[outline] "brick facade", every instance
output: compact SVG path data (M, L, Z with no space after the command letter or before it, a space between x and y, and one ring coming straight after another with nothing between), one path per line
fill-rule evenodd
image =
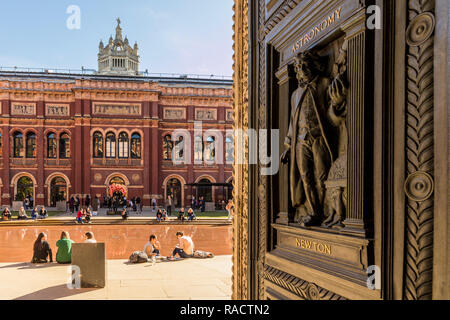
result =
M232 175L232 164L194 164L194 124L201 119L203 131L215 129L225 137L227 130L232 130L232 118L229 114L232 110L231 81L181 78L158 78L146 77L32 73L15 73L1 72L0 77L0 132L1 136L0 171L0 206L11 205L16 193L18 180L25 175L33 181L35 205L51 205L51 187L53 179L57 177L64 179L67 187L67 197L74 195L104 195L111 178L119 177L124 181L129 191L129 197L140 196L144 201L144 205L149 206L152 198L158 199L159 204L163 204L166 196L165 184L172 178L178 179L182 185L181 189L183 205L189 205L191 189L184 184L195 183L204 176L212 182L221 183L229 182ZM191 164L176 165L170 160L163 160L163 138L177 129L186 129L190 134ZM14 157L14 133L21 133L25 150L27 135L35 135L35 153L30 149L30 157L24 152L23 157ZM141 140L140 158L135 159L130 157L131 137L137 133ZM103 157L94 158L93 136L97 131L102 137ZM113 145L115 157L106 158L106 136L109 132L115 135L115 144L109 144L109 151ZM62 134L68 134L70 141L67 159L60 155ZM56 140L56 156L49 159L49 136L52 132ZM220 201L224 193L217 187L213 187L214 201ZM119 146L119 136L123 132L129 141ZM225 139L217 138L215 148L219 150L218 143L222 144L225 151ZM119 159L119 152L128 156ZM189 143L189 136L184 140Z

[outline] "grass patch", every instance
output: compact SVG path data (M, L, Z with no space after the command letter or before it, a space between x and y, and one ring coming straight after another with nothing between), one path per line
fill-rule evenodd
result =
M228 216L228 212L226 211L221 211L205 212L195 211L195 216L196 214L197 218L227 218Z

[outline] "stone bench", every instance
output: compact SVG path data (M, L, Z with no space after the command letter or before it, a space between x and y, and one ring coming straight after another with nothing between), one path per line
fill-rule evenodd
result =
M106 284L106 264L105 243L74 243L72 246L72 266L76 266L79 267L81 288L104 288Z

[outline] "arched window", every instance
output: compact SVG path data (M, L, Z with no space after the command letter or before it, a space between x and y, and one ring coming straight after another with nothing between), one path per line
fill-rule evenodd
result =
M31 132L26 135L26 158L36 158L36 134L32 132Z
M57 146L56 135L53 133L49 133L47 136L47 158L51 158L52 159L57 158Z
M167 182L166 191L167 196L165 197L171 196L173 201L173 206L178 207L183 204L182 203L182 185L179 179L175 178L172 178Z
M206 202L212 202L212 184L210 180L205 178L199 181L197 186L198 190L198 191L197 195L198 199L204 198L202 199Z
M226 161L228 164L232 164L234 161L234 140L232 136L227 136L225 142L225 157Z
M68 134L67 133L63 133L62 135L61 133L59 144L59 157L62 159L69 159L70 157L70 138Z
M119 134L119 158L128 158L129 156L129 145L128 134L124 132L123 132Z
M133 133L131 139L131 158L134 159L141 159L141 136L137 133Z
M197 161L202 161L203 159L203 141L201 136L196 136L194 140L194 160Z
M172 139L170 135L166 135L163 140L163 159L166 160L172 160L172 152L173 146Z
M106 152L106 158L115 158L116 156L116 138L114 134L114 133L109 132L106 136L106 140L105 145L106 149L105 154Z
M34 186L33 182L31 178L27 176L22 176L17 182L16 192L15 199L17 201L22 201L27 197L34 197Z
M184 158L184 151L185 147L184 138L183 136L179 136L175 144L176 160L183 160Z
M103 158L103 137L101 133L99 132L95 132L93 136L93 157L96 158Z
M205 160L209 161L213 161L215 158L215 137L210 136L207 139L205 150Z
M116 176L112 178L111 179L109 183L110 185L113 184L125 185L123 186L127 185L126 184L123 178L119 177L120 176Z
M23 136L24 135L20 132L15 132L13 135L13 154L14 158L23 158L24 156Z

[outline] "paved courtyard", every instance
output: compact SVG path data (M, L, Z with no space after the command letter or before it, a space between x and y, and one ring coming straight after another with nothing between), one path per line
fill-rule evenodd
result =
M190 259L172 262L161 262L154 265L148 264L129 264L124 260L107 260L107 286L102 289L68 289L66 285L69 275L68 266L62 266L57 264L35 265L28 263L0 263L0 299L37 300L53 300L57 299L74 300L102 300L106 299L119 300L212 300L229 300L231 296L232 256L217 256L212 259Z

